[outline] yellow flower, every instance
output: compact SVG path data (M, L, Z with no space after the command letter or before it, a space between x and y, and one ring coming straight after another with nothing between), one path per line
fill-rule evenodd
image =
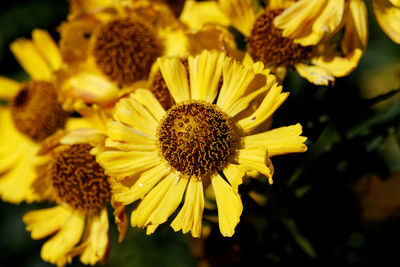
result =
M311 0L291 1L271 1L267 8L257 13L251 0L219 0L220 7L230 17L233 26L243 33L248 39L247 49L253 60L262 62L267 66L272 67L273 71L282 79L287 69L293 67L305 78L315 84L326 85L336 77L341 77L349 74L357 65L365 48L367 36L366 25L366 9L364 3L360 0L351 0L346 6L343 0L333 0L315 1ZM346 18L345 29L342 45L342 51L345 56L338 50L332 40L333 36L340 29L343 16Z
M39 210L31 211L24 215L23 220L27 225L26 229L31 232L32 239L41 239L51 236L44 244L41 251L41 257L46 261L62 266L70 262L74 256L79 255L82 263L93 265L106 258L109 247L108 231L109 227L107 209L106 205L111 199L111 190L108 176L104 173L104 169L97 163L95 155L103 145L105 138L102 125L107 116L95 106L92 111L87 107L80 108L84 115L90 115L87 119L76 119L71 127L72 129L65 132L60 132L48 138L43 142L38 154L38 163L36 167L38 174L30 187L45 200L56 202L58 206ZM124 235L126 227L126 220L116 204L117 218L125 221L122 223L117 221L120 232L120 242Z
M0 114L1 135L0 142L0 196L3 200L15 203L23 201L33 202L38 197L29 187L35 176L32 163L40 142L64 126L68 115L62 108L58 101L59 91L56 85L54 74L62 68L62 60L58 47L46 31L35 29L32 34L32 40L19 39L11 44L11 50L20 64L33 80L21 83L0 76L0 98L9 102L9 107L0 107Z
M147 227L147 233L153 233L158 226L166 221L178 207L184 197L184 203L171 225L175 231L191 232L194 237L200 236L204 203L204 189L212 185L216 198L220 231L225 236L232 236L242 213L242 204L238 189L247 170L255 170L265 175L272 184L273 167L269 158L276 155L297 152L304 152L307 148L304 144L306 138L301 136L302 127L298 124L258 133L263 124L283 102L288 96L276 82L276 78L260 63L244 66L220 53L205 51L202 54L188 57L188 71L179 58L159 58L158 62L162 75L175 103L167 112L149 90L140 89L118 102L113 113L114 119L107 124L106 151L98 153L97 159L108 175L116 179L112 184L113 199L127 206L139 199L143 199L131 215L131 226Z
M382 29L392 40L398 44L400 44L400 0L373 0L372 2L375 15L378 22Z

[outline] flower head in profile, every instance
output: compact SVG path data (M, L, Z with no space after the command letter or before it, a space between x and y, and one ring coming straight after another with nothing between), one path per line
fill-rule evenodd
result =
M121 99L114 108L114 120L107 124L106 150L97 154L97 160L104 168L107 174L115 179L112 186L114 200L126 205L142 199L131 215L131 226L147 227L147 233L152 233L159 225L163 223L182 205L171 225L175 231L191 232L194 237L199 237L201 233L205 189L211 186L215 194L217 206L220 231L225 236L232 236L239 221L243 208L238 189L247 171L252 170L264 174L272 184L273 169L270 157L282 154L306 151L305 137L300 136L302 130L299 124L263 132L259 132L265 122L284 101L288 96L276 82L276 78L260 63L244 66L220 53L204 51L201 55L187 57L187 69L179 58L159 58L158 63L165 83L174 100L174 105L166 111L149 90L140 89L126 98Z
M296 1L286 0L268 1L267 7L257 12L251 0L240 1L236 0L219 0L220 8L230 17L232 25L248 38L247 50L253 61L260 61L270 68L282 79L285 75L287 69L295 68L302 77L315 84L326 85L336 77L341 77L349 74L357 66L365 48L367 39L366 30L366 9L364 3L360 0L352 0L345 4L344 0L340 1L318 1L308 0ZM338 31L344 27L344 33L341 50L337 47L333 39ZM308 34L307 38L300 39L298 35ZM314 17L318 17L312 25Z

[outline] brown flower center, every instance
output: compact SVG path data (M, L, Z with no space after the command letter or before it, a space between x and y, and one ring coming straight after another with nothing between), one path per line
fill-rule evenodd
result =
M282 30L275 28L273 22L274 18L280 14L283 10L266 10L259 15L253 26L247 47L250 54L257 61L261 61L267 66L279 66L292 67L296 64L311 57L311 47L304 47L298 44L295 44L292 39L282 37Z
M162 53L162 49L161 44L153 30L142 22L127 18L113 20L101 27L96 36L93 53L96 63L100 70L112 80L122 85L129 85L138 80L147 78L152 64Z
M16 128L21 132L35 141L41 141L56 132L56 130L63 127L67 119L68 115L62 108L60 104L57 100L57 93L55 88L51 83L43 81L31 81L31 82L23 84L20 90L11 102L11 107L12 117Z
M159 140L160 153L174 169L186 175L194 175L199 178L207 176L213 172L222 170L226 165L230 157L234 155L237 132L233 123L227 115L218 109L217 105L196 101L190 101L184 103L178 104L169 109L166 115L160 124L157 132L157 136Z
M95 156L90 154L91 146L87 144L77 144L55 153L53 162L50 167L51 178L53 187L58 197L62 202L66 203L75 209L86 212L95 212L104 207L111 197L111 192L108 180L108 176L104 174L104 170L96 161Z

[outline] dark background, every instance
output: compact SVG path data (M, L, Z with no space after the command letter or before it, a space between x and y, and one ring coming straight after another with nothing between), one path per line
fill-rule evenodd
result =
M198 264L218 266L246 266L278 264L353 264L358 263L373 265L389 263L400 265L398 254L400 250L400 201L393 199L393 211L383 218L365 218L361 197L353 188L369 174L374 174L384 182L396 176L400 170L399 139L400 101L398 92L400 76L400 46L393 43L379 28L370 9L368 48L358 67L350 76L337 79L334 85L324 87L311 85L294 72L290 72L284 82L284 89L291 92L290 97L274 115L274 128L299 122L304 126L304 136L308 137L308 153L280 156L272 159L275 169L274 183L271 187L262 178L248 182L240 187L245 210L233 238L222 238L217 225L204 221L211 229L210 235L202 239L193 240L187 235L173 232L168 223L161 225L154 235L146 236L144 230L130 228L123 243L117 243L117 232L111 218L110 230L112 249L107 266L194 266ZM0 74L22 81L28 77L21 69L9 50L9 43L19 37L30 38L31 31L35 28L47 29L57 40L57 27L66 17L68 10L67 2L63 0L27 0L0 4ZM0 266L52 266L40 259L40 249L45 240L32 241L21 219L26 211L47 206L47 204L21 204L17 206L0 202ZM267 198L266 205L260 205L247 195L254 190ZM400 197L400 181L399 186L392 188ZM82 266L79 260L75 259L72 266ZM205 216L214 215L213 211L205 210Z

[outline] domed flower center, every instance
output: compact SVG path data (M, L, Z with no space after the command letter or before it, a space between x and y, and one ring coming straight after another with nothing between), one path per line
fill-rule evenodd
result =
M283 10L267 10L260 14L253 26L247 47L250 54L257 61L261 61L267 66L279 66L292 67L296 64L310 58L311 56L311 47L304 47L298 44L295 44L292 39L282 37L282 30L275 28L273 22L274 18L280 14Z
M60 200L77 210L91 213L95 212L104 207L111 197L111 192L108 180L108 176L104 174L104 170L96 161L95 156L90 154L91 146L87 144L77 144L55 153L53 161L50 167L52 184L57 195Z
M204 177L216 171L222 170L226 165L230 157L234 155L236 139L236 132L234 124L226 114L219 110L216 105L195 101L191 101L175 105L167 111L166 115L160 124L157 132L157 136L159 140L160 153L174 169L186 175L194 175L199 178Z
M112 80L122 85L127 86L140 79L146 79L153 63L162 53L162 47L153 29L141 22L130 18L123 18L110 21L100 28L96 36L95 43L93 49L93 54L97 65L100 70Z
M11 111L15 127L21 132L35 141L41 141L56 132L56 130L63 127L67 119L68 115L62 108L57 99L57 93L55 88L51 83L43 81L32 81L22 85L21 89L11 102Z

